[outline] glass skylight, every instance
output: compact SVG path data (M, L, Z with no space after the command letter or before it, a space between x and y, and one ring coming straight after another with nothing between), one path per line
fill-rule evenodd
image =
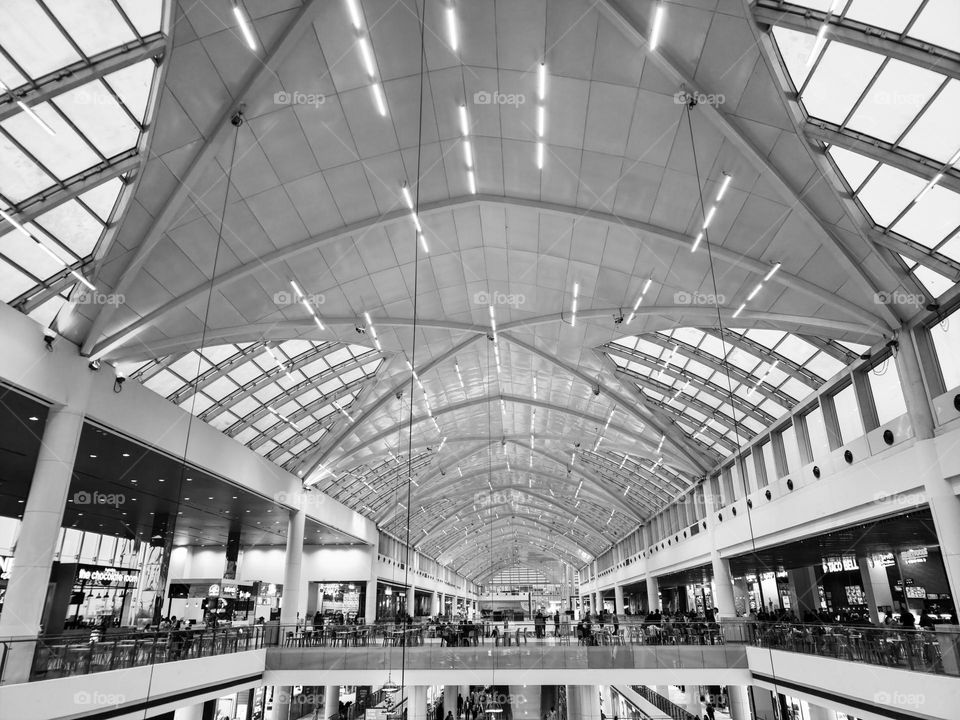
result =
M289 468L338 421L346 422L350 407L365 383L375 375L383 360L377 351L359 345L290 340L276 343L263 342L213 346L179 356L170 356L137 365L122 368L129 376L279 465Z
M83 302L80 281L114 217L125 179L136 167L140 139L146 125L149 99L158 65L150 56L161 31L162 0L12 0L0 4L0 209L9 217L0 219L0 300L20 306L41 323L49 324L69 298ZM89 72L91 80L70 90L49 93L61 76ZM131 64L103 76L97 72L98 61L124 54L131 56Z
M869 50L838 41L828 27L822 46L816 43L815 28L805 32L778 26L772 32L800 102L812 122L830 132L831 142L824 141L828 154L870 220L896 244L914 249L913 259L901 256L908 270L935 298L953 286L953 279L942 275L944 261L960 261L960 201L955 170L960 162L960 82L939 70L939 54L888 57L879 42ZM956 28L960 26L960 4L947 0L845 0L837 5L829 22L880 37L878 28L956 52L958 44ZM800 0L796 4L824 14L833 3ZM877 158L863 155L863 140L882 150ZM923 247L932 262L916 261L916 245ZM943 183L944 176L952 173L951 183Z

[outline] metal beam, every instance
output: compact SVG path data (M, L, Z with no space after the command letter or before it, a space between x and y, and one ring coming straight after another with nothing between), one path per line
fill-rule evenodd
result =
M323 447L318 449L312 458L305 459L304 463L308 463L304 473L308 480L313 473L347 437L362 427L379 408L409 386L410 380L406 377L375 399L372 403L365 407L355 421L345 428ZM439 365L479 340L481 335L475 334L455 345L445 352L415 369L419 377Z
M57 70L26 84L0 95L0 122L22 112L16 103L17 99L30 107L54 99L59 95L152 57L158 62L164 53L166 45L166 38L161 32L144 37L142 41L131 42L109 50L92 57L87 61L80 61Z
M74 198L110 180L139 168L141 160L136 147L93 166L63 181L59 184L34 195L10 207L7 212L22 224L34 221L41 215ZM0 218L0 236L14 229L6 221Z
M399 209L341 228L333 229L273 251L224 273L194 287L134 321L96 344L92 353L98 357L108 354L114 358L113 351L169 313L182 307L211 290L246 277L276 263L291 260L301 254L329 244L399 222L409 222L409 211ZM668 243L679 249L689 250L695 238L659 227L611 214L540 201L488 195L467 195L424 205L417 212L421 218L462 208L475 207L528 208L544 214L571 220L593 220L623 227ZM883 320L868 310L834 293L781 269L769 282L801 293L839 310L864 323L860 331L872 331L879 335L876 326L883 325ZM721 246L711 247L712 258L716 261L764 276L771 269L769 264ZM354 323L356 318L324 318L325 324ZM705 256L693 256L691 262L706 262ZM312 319L305 316L301 324L305 327L313 323ZM688 313L697 311L696 307L684 306ZM472 325L460 323L461 329L471 329ZM287 323L279 322L270 326L282 327ZM636 313L642 316L646 309L642 308ZM154 342L153 347L164 347Z
M832 253L839 264L850 277L854 279L869 299L879 290L863 268L863 260L853 255L812 210L798 191L791 187L785 177L749 139L716 106L701 102L695 109L720 132L761 175L770 186L813 233L816 240ZM627 12L620 8L621 3L613 0L597 0L596 6L621 32L644 52L646 57L665 77L668 83L677 89L686 88L689 93L700 94L704 91L659 49L651 50L647 36ZM890 330L900 324L899 318L886 306L880 306L877 331ZM715 253L717 246L711 246L711 251ZM632 8L634 14L638 11Z
M942 172L942 176L938 184L960 194L960 171L891 143L875 139L869 136L824 120L808 118L802 130L808 139L841 147L874 160L891 166L927 181Z
M529 515L518 516L525 522L544 528L548 534L544 539L548 542L560 537L566 537L576 548L588 550L591 555L595 556L604 550L591 550L591 536L587 533L581 531L574 525L560 535L556 535L557 527ZM453 532L450 536L444 536L435 547L439 548L439 555L443 555L462 541L457 532ZM518 523L513 523L511 519L506 517L481 526L483 530L507 527L524 527ZM603 543L598 546L605 549L609 543ZM597 547L598 543L592 543L593 547Z
M674 365L665 368L654 358L638 350L631 350L611 342L601 348L608 355L618 357L629 362L635 362L654 371L660 371L679 382L686 382L723 403L730 403L729 393L723 387L710 382L691 372L684 372ZM654 377L641 374L618 364L619 372L627 375L634 381L665 395L675 394L677 388L656 381ZM734 407L763 425L767 425L776 420L773 416L735 395L734 400ZM690 396L682 394L677 399L709 415L719 411L707 404L695 400ZM733 418L724 414L731 424L735 422Z
M960 54L892 31L886 30L835 15L831 15L826 38L855 47L888 56L960 80ZM761 25L781 27L809 34L817 34L827 14L810 8L782 2L757 2L753 8L754 19Z
M299 42L303 33L313 28L313 22L323 4L320 0L304 0L295 16L281 33L271 50L263 57L254 57L252 64L239 84L236 95L227 99L222 106L217 119L212 125L213 131L204 141L185 172L178 180L174 189L132 253L112 290L116 294L125 294L136 278L147 259L179 212L181 206L194 191L194 187L213 161L225 140L236 130L230 122L244 98L255 95L270 83L275 82L276 72ZM91 355L112 316L116 306L104 303L96 316L80 350L83 355Z
M868 232L868 236L875 244L907 258L942 275L955 283L960 282L960 263L915 241L906 238L891 231L887 232L883 229L876 227Z
M611 398L623 409L644 424L648 423L665 436L680 456L696 468L699 474L704 474L711 463L698 449L691 445L685 435L669 423L660 414L658 409L645 404L638 406L611 388L602 386L599 381L592 378L578 368L533 345L520 340L506 332L501 332L500 337L555 365L590 386L597 385L606 396Z
M572 408L567 408L544 401L519 396L503 394L478 397L431 409L434 417L468 408L501 401L531 406L572 416L603 426L607 420L601 416L594 416ZM410 422L407 417L400 422L379 431L376 435L366 438L358 438L358 444L344 451L336 460L337 466L360 451L368 448L373 444L391 436L409 426ZM682 456L678 456L673 453L664 454L684 469L696 473L699 468ZM628 437L637 437L633 431L618 425L611 424L609 428ZM422 415L413 418L414 425L431 420L430 416Z
M823 384L823 379L786 357L749 338L746 334L741 335L725 327L722 332L718 329L712 328L700 328L702 332L749 353L769 363L769 357L778 363L778 367L786 374L796 379L815 390Z

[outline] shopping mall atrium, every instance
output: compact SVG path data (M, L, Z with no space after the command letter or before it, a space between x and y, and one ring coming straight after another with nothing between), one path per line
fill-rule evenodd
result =
M0 720L957 720L960 697L960 0L2 0L0 17Z

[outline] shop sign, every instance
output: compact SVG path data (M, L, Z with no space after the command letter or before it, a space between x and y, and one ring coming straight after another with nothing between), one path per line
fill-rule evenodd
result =
M13 565L14 557L0 556L0 580L9 580Z
M77 571L77 580L85 582L98 583L123 584L132 584L137 582L139 572L106 567L88 566L80 566Z
M908 586L906 590L906 597L913 599L926 599L926 592L924 586L916 586L910 587Z
M845 555L840 557L828 558L822 560L823 573L849 571L858 569L856 557L851 555Z
M220 593L223 597L230 598L236 598L238 590L237 585L225 582L221 584Z
M211 584L208 589L207 594L210 597L219 597L220 593L220 584Z
M896 561L893 553L891 552L875 554L871 557L874 566L885 567L890 567L895 565Z
M907 550L903 552L901 556L906 564L913 564L924 563L927 561L928 551L924 546L920 548Z

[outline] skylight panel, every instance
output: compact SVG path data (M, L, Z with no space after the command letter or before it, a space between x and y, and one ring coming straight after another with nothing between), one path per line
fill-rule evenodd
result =
M264 406L253 397L247 397L233 404L231 408L232 412L241 417L247 417L250 413L258 410Z
M938 297L955 285L953 281L922 265L918 265L912 272L922 284L930 293L934 297Z
M331 367L334 367L344 362L351 360L353 356L348 348L344 347L341 347L325 355L324 358ZM363 352L369 351L369 348L363 348L355 354L360 354ZM357 347L359 346L351 346L351 348Z
M246 385L257 378L262 377L263 373L258 366L251 362L247 362L229 371L229 376L237 383L242 386Z
M203 393L190 394L190 395L178 405L183 409L191 413L198 415L204 412L215 404L213 400Z
M960 195L942 186L938 185L930 189L891 229L930 248L942 243L951 232L960 225Z
M883 61L883 56L878 54L836 42L829 42L821 60L803 92L801 99L809 115L839 124L843 121Z
M0 297L0 301L9 302L18 297L19 295L33 287L35 284L34 280L22 272L0 255L0 288L3 288L3 293Z
M783 59L795 89L801 88L811 69L808 60L816 41L815 35L775 26L773 32L780 54Z
M46 326L50 325L66 303L66 300L60 295L55 295L29 313L29 317L39 323Z
M33 241L28 240L18 233L14 234L8 233L2 237L2 244L0 244L4 256L12 263L24 269L35 277L45 279L60 271L63 266L38 247ZM60 250L57 255L64 258L64 252ZM46 247L51 247L46 242ZM33 226L27 226L29 230Z
M937 251L952 259L960 261L960 232L958 232L937 249Z
M58 95L57 104L64 113L104 156L109 158L136 146L139 136L139 129L134 125L118 103L100 81L95 81Z
M4 168L0 176L0 193L11 201L17 203L42 191L53 184L53 179L9 141L6 136L0 133L0 167Z
M184 383L182 379L172 373L168 370L162 370L144 382L144 386L164 397L168 397L182 387Z
M216 345L200 349L201 354L210 362L217 365L237 354L238 350L234 345Z
M198 375L207 371L212 366L202 358L195 352L190 352L169 365L169 369L181 377L188 383L193 381Z
M798 401L807 396L811 391L810 387L795 378L790 378L780 385L779 389L795 400Z
M844 364L826 353L820 351L816 356L807 362L805 366L807 370L812 372L825 380L829 379L844 369Z
M952 79L918 120L916 124L904 138L901 144L903 148L931 158L945 164L960 147L960 89L960 81Z
M109 221L119 195L123 188L123 181L119 178L113 178L80 195L80 199L96 214L99 219L105 223Z
M234 437L235 440L245 445L260 435L259 431L252 427L248 427L237 433Z
M20 112L2 122L3 129L10 133L14 140L29 151L37 161L60 179L66 179L99 162L99 158L86 144L83 140L53 109L49 103L42 103L31 108L42 121L54 131L53 136L24 112Z
M882 165L861 191L858 196L866 210L878 225L885 227L917 196L927 182L923 179L887 165Z
M305 340L294 339L282 342L279 346L286 355L291 358L295 358L309 351L313 350L314 344Z
M780 344L775 348L777 353L799 365L801 365L816 353L816 348L805 341L793 335L787 335Z
M111 2L107 0L44 0L46 5L66 31L88 57L135 40L135 36Z
M255 448L255 452L263 456L265 456L270 453L273 449L277 447L277 444L271 440L269 440Z
M928 0L926 6L918 19L910 29L909 36L960 53L960 33L956 32L960 25L960 4L953 0Z
M895 142L925 105L944 80L944 76L921 67L892 58L883 69L850 119L848 126L854 130L888 142Z
M746 332L746 337L751 340L769 349L773 349L786 335L784 331L780 331L765 329L751 329Z
M0 5L0 44L11 56L16 63L34 78L45 75L82 59L72 48L67 40L45 13L35 0L4 0Z
M889 30L899 33L903 32L919 5L921 0L853 0L845 12L845 18L873 26Z
M856 191L877 165L876 161L854 152L832 145L827 151L835 163L837 167L852 190Z
M254 393L254 395L261 403L267 403L271 401L284 391L275 383L272 383Z
M91 254L99 239L104 226L75 200L70 200L37 217L36 223L41 226L51 235L55 237L76 255L81 258Z
M146 114L155 67L153 60L147 59L106 76L106 80L132 115L144 123Z
M205 392L218 401L221 400L236 390L238 386L226 377L221 377L206 386Z

